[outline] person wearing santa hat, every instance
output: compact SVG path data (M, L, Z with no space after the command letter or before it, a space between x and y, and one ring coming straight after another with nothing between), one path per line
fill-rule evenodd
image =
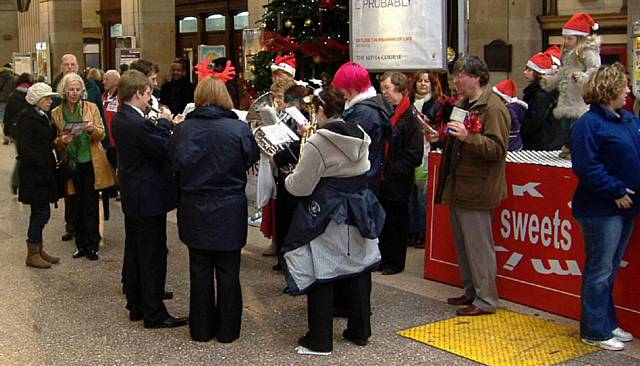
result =
M288 55L286 56L277 56L274 62L270 67L272 74L272 83L276 83L279 79L285 79L294 80L296 72L296 60L294 55ZM270 91L255 99L248 111L246 119L252 126L254 128L261 123L261 118L258 112L259 109L265 106L274 106Z
M522 139L520 134L521 124L524 119L528 108L528 104L517 98L517 88L515 83L512 79L508 79L496 84L493 88L493 92L501 97L510 113L511 117L511 127L509 139L508 151L520 151L523 147Z
M282 85L286 84L286 80L294 81L296 71L296 60L294 55L288 55L284 56L277 56L274 62L270 67L272 74L272 86L276 84ZM256 128L263 123L260 115L259 110L269 107L276 107L273 97L273 93L269 91L256 99L249 108L246 119L252 129ZM261 208L258 203L258 213L248 219L248 224L259 227L262 223L262 209L266 207L272 207L268 205ZM273 241L262 254L265 256L275 256L277 253L276 243ZM261 201L258 197L255 202ZM261 159L266 159L266 157L261 157ZM265 226L269 223L265 221ZM272 201L271 205L275 205Z
M558 45L552 45L543 52L545 54L549 55L551 58L553 63L554 69L559 67L562 66L562 50L560 46Z
M557 74L544 76L542 85L545 90L550 91L557 89L559 93L558 102L553 112L555 117L559 119L562 125L564 136L564 143L560 156L570 160L571 156L568 146L569 135L576 121L580 116L589 110L582 97L582 90L590 76L600 65L600 46L601 38L592 32L599 30L599 24L587 13L577 13L567 21L562 30L563 40L563 50L562 65Z
M537 53L528 60L523 73L528 84L523 91L523 100L528 106L520 131L525 150L533 150L544 151L559 150L564 142L560 122L554 117L552 112L556 105L558 97L558 91L554 90L549 92L543 90L540 83L543 76L553 74L556 70L552 57L547 50L543 53Z

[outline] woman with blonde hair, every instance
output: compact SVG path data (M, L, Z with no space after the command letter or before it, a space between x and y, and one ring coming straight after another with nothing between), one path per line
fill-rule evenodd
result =
M259 150L248 124L241 121L231 109L233 105L224 82L217 77L207 76L196 87L194 99L196 108L174 130L169 149L173 169L177 174L180 193L177 214L180 239L188 246L190 269L190 312L189 321L190 333L193 340L205 342L214 338L223 343L231 342L239 337L241 325L242 297L239 277L241 249L246 243L247 225L246 170L258 160Z
M572 202L573 214L582 229L586 258L583 273L582 284L580 332L583 342L609 350L622 350L625 342L631 341L633 336L620 328L615 313L613 290L616 275L633 230L639 206L636 194L640 189L640 126L639 120L624 108L629 89L622 64L599 67L584 87L584 101L590 104L590 109L577 122L571 135L570 146L573 153L572 168L579 180Z
M105 189L114 185L114 178L112 169L107 159L105 150L101 143L105 136L105 130L98 108L95 104L82 99L86 96L86 89L83 79L77 74L71 73L64 76L58 86L58 91L63 99L61 104L52 111L52 118L59 132L59 136L56 140L56 150L63 159L68 159L75 168L74 176L66 182L65 189L67 195L75 195L77 207L74 213L76 225L75 241L77 249L72 258L86 257L92 260L97 260L100 239L99 226L99 211L98 190Z
M598 23L587 13L576 13L562 28L563 42L562 66L555 75L543 76L541 84L544 90L550 92L556 89L559 94L557 104L552 114L560 121L562 128L562 138L564 144L568 143L570 133L578 118L589 110L582 97L582 89L591 75L601 65L600 54L601 39L595 32L599 27ZM570 160L571 154L566 144L560 156Z

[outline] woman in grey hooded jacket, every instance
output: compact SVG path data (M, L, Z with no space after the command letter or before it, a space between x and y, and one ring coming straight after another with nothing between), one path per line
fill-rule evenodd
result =
M293 293L307 293L309 332L299 340L298 353L330 354L332 350L334 283L340 283L348 288L348 323L342 337L358 345L365 346L371 334L370 311L371 270L378 265L380 258L377 240L384 223L384 212L373 193L367 187L366 174L370 167L368 156L370 138L356 123L343 121L340 117L344 107L344 95L336 89L324 89L313 98L319 130L307 140L296 168L285 180L286 189L293 195L302 197L294 213L294 217L283 248L286 263L289 286Z

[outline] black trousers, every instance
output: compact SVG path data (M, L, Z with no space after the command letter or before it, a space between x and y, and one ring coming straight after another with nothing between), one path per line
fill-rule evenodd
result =
M366 272L355 276L325 283L317 283L307 292L308 322L309 331L306 336L307 342L312 349L318 351L332 351L333 337L333 315L334 285L348 289L348 292L340 294L345 300L348 315L347 331L353 338L365 340L371 336L370 313L371 309L370 304L371 272Z
M242 296L239 275L240 271L241 251L215 251L201 250L189 247L190 275L190 305L189 326L192 339L196 341L208 341L216 337L219 342L228 343L239 338L241 327L242 305Z
M386 217L384 227L379 239L379 247L381 254L381 261L380 268L398 271L403 271L405 267L408 234L409 214L408 202L398 201L392 201L381 198L380 202L386 212Z
M75 233L75 221L76 219L78 206L77 201L77 195L64 195L64 209L65 229L67 233Z
M127 309L132 312L142 312L145 326L157 324L166 318L168 313L163 302L163 297L165 285L167 268L166 225L166 214L144 218L133 218L125 215L125 246L124 265L126 273L125 290L127 301Z
M275 211L276 229L276 245L278 262L284 269L285 263L283 255L281 250L285 242L286 236L293 220L293 214L298 203L299 199L295 196L292 195L286 190L284 182L284 175L277 178L276 184L277 194Z
M99 193L94 189L95 179L92 162L78 164L79 170L77 176L73 179L75 191L75 215L73 220L75 228L75 242L78 249L91 250L98 251L100 239L99 226Z

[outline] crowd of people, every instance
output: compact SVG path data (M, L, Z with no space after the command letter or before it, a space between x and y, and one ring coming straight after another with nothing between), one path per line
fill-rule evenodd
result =
M230 342L240 337L242 310L240 275L241 250L247 241L247 170L260 160L258 196L250 198L262 212L261 231L273 241L264 254L279 257L274 269L284 273L284 293L307 295L309 330L298 342L298 353L331 354L334 315L349 318L342 337L359 346L366 345L371 334L371 271L390 276L404 271L408 246L425 246L427 157L430 150L441 149L443 163L436 183L435 203L447 204L465 293L447 300L461 317L494 314L498 305L494 243L492 228L493 212L507 196L505 165L508 150L562 150L561 156L571 159L579 183L573 201L573 212L584 234L586 260L583 280L581 334L583 342L618 351L633 337L618 326L613 308L612 288L639 209L635 193L640 187L640 121L628 108L629 83L620 64L600 66L597 24L587 13L573 16L563 28L564 43L532 56L523 71L527 84L520 100L515 82L506 79L491 86L488 65L476 56L461 56L448 74L426 69L411 75L394 70L375 76L360 64L348 61L320 88L298 80L294 56L278 56L273 64L271 90L255 100L243 121L238 116L227 80L233 80L234 69L225 59L200 72L198 85L191 84L180 61L171 65L171 79L164 83L157 98L159 65L147 60L137 60L126 70L91 71L81 76L75 55L63 55L60 74L50 86L25 74L7 79L7 68L0 69L0 95L6 141L15 140L18 158L11 185L20 202L30 206L26 266L46 269L61 261L44 250L43 231L50 217L50 205L64 197L66 229L62 240L76 239L73 258L99 259L99 202L102 195L107 210L109 197L119 197L124 215L125 236L122 280L130 321L143 321L144 328L169 328L189 324L192 340ZM171 316L162 302L173 295L165 290L167 263L166 214L177 208L179 239L188 246L190 273L190 317ZM272 151L255 131L272 124L283 124L295 138L283 148ZM289 109L296 108L304 121ZM182 114L192 102L191 113Z

